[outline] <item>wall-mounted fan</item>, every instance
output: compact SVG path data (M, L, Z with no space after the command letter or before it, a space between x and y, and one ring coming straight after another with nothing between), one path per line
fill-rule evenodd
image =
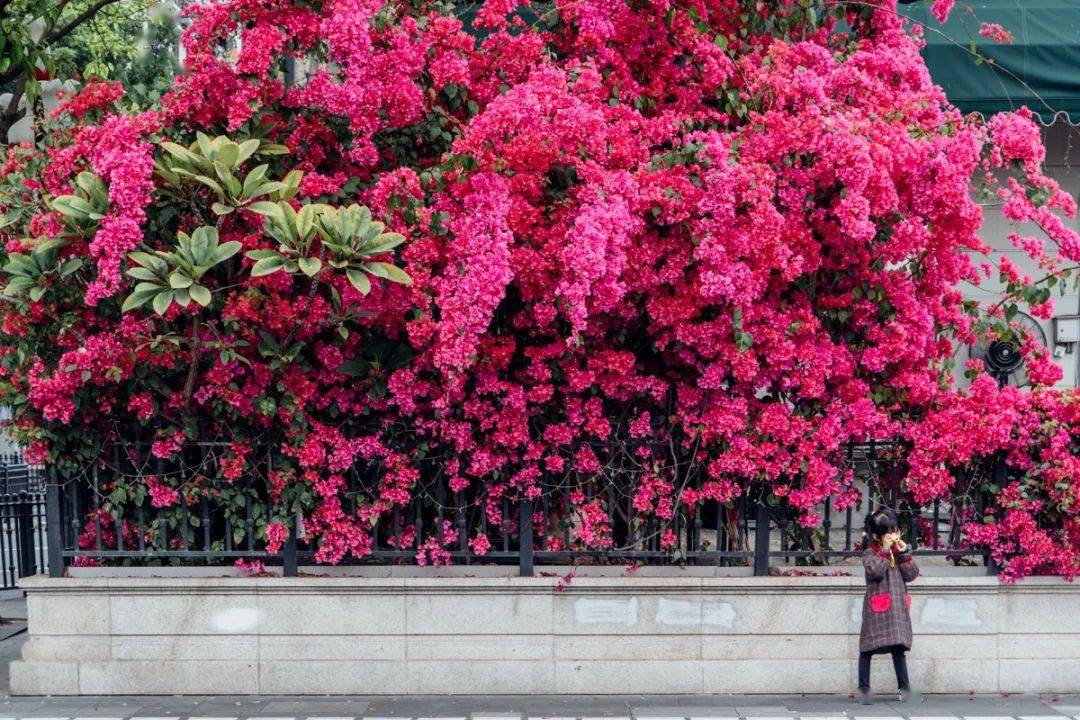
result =
M1028 382L1024 359L1021 350L1020 338L1025 334L1046 345L1046 334L1036 319L1020 311L1012 322L1019 329L1016 337L1005 339L987 339L967 346L970 359L983 361L987 371L1003 385L1007 384L1025 388Z

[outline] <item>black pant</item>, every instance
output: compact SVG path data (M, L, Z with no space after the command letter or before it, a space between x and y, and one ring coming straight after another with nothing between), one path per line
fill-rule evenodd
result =
M870 689L870 671L871 659L874 653L891 653L899 690L910 690L906 658L906 649L901 645L895 645L874 651L860 652L858 666L859 689L864 691Z

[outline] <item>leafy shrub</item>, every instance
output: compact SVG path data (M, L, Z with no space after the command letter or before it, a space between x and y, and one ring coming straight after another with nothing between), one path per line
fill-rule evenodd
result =
M959 115L932 82L892 3L835 5L819 2L483 3L464 26L446 2L345 0L312 3L229 1L194 6L184 39L189 65L157 110L118 116L101 107L53 131L47 147L12 149L4 166L7 247L2 398L15 408L15 430L37 455L72 471L99 460L104 441L141 439L167 459L198 439L226 441L219 477L144 477L108 488L107 515L119 522L145 501L171 512L206 497L257 503L258 533L276 550L298 514L319 562L369 554L373 528L385 527L433 466L501 533L504 498L538 497L557 477L571 507L572 545L605 548L613 543L603 487L632 468L632 524L660 521L665 547L678 544L668 524L708 500L730 502L758 484L788 501L811 527L824 500L842 509L861 499L842 450L851 441L894 440L907 461L903 492L917 503L949 496L958 473L1000 456L1010 472L996 509L969 528L970 540L991 547L1010 577L1078 570L1076 487L1080 411L1074 395L1053 390L1056 368L1042 349L1022 337L1034 391L1000 388L976 366L970 391L953 386L953 345L990 334L1010 336L1018 306L1049 312L1049 284L1069 284L1080 241L1059 217L1075 213L1074 201L1042 173L1039 132L1026 110L984 121ZM996 268L974 264L982 212L972 190L998 198L1010 220L1040 225L1040 238L1014 237L1051 279L1033 284L1003 259ZM393 529L422 562L443 562L458 533L449 521L426 536L407 526ZM989 312L963 300L955 286L996 273L1006 285L1006 298ZM253 491L236 481L265 460L252 449L266 447L274 468ZM374 483L350 495L344 475L355 462L374 469ZM286 57L298 58L297 84L284 86ZM223 51L234 35L242 42L234 58ZM482 534L469 541L479 553L491 544ZM539 527L558 548L561 533Z

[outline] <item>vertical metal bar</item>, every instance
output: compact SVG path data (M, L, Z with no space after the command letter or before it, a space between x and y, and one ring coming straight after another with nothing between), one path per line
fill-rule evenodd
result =
M63 538L61 514L61 495L62 489L56 478L55 471L50 467L46 472L46 526L48 550L48 568L50 577L57 578L63 577L65 573L63 550Z
M418 548L423 542L423 533L424 529L423 514L423 500L421 491L414 496L412 500L414 506L415 528L415 537Z
M41 572L45 572L47 568L47 562L46 551L47 547L45 535L45 499L39 492L34 494L34 509L35 535L37 550L38 566Z
M826 499L824 510L823 530L824 540L824 545L826 550L831 550L831 534L832 520L831 516L832 512L831 497Z
M754 576L767 576L769 571L770 521L770 515L767 497L763 488L756 504L755 542L754 555Z
M696 552L701 551L701 538L703 526L702 514L703 502L700 501L693 506L694 515L693 528L693 537L692 541L688 541L688 550ZM693 486L695 490L700 489L701 483L701 474L695 470ZM718 516L721 509L718 504L717 508ZM687 512L691 512L688 507ZM681 496L679 499L681 505ZM688 536L690 531L688 527Z
M738 511L739 515L737 519L736 530L741 533L738 538L738 543L746 558L749 559L749 514L747 506L747 491L740 494L739 501L739 507ZM730 545L730 538L728 542Z
M168 522L165 508L163 507L158 510L158 537L160 544L159 549L163 552L169 551L168 528ZM160 481L164 475L164 469L163 462L159 457L155 461L155 473Z
M510 508L508 499L505 494L502 497L501 529L502 539L502 548L503 552L509 552L510 548Z
M563 549L569 552L571 545L571 534L570 529L573 525L573 518L570 507L570 494L567 481L567 476L564 475L562 482L562 496L563 512L562 516L563 526Z
M393 527L394 545L397 550L402 550L402 537L403 523L400 508L395 506L393 518Z
M69 515L64 521L62 541L61 547L65 550L69 548L75 549L80 532L80 524L85 518L84 506L85 501L80 490L82 483L73 479L66 488L66 492L62 496L63 504L67 506ZM65 496L70 495L70 500Z
M1005 487L1008 483L1008 470L1006 465L1004 453L998 453L993 462L992 477L993 483L999 488ZM1002 569L992 556L988 549L984 554L984 560L986 567L986 574L992 576L1000 574ZM986 496L984 490L979 489L980 509L980 516L984 515L982 511L985 507Z
M249 552L254 551L254 529L253 512L252 499L249 491L245 496L246 506L246 547ZM250 488L250 479L248 484Z
M533 501L526 497L522 497L520 504L519 533L519 575L525 577L532 577L534 565L533 548L533 536L534 532L533 521Z
M296 577L298 574L297 551L297 530L300 517L294 517L289 532L289 536L284 548L283 557L283 577Z
M789 548L788 533L790 524L789 507L786 497L781 500L779 510L778 526L780 531L780 549L786 552ZM785 563L790 563L790 557L784 556Z
M468 533L465 502L462 491L454 493L457 514L456 521L458 527L459 539L459 550L462 552L468 552Z
M7 588L15 585L16 571L14 565L14 554L10 548L11 542L12 529L8 520L9 508L8 498L4 495L0 500L0 570L3 576L3 587Z
M33 517L33 511L29 496L25 491L20 493L16 516L16 524L19 547L19 576L24 577L37 574L37 569L34 556Z
M845 532L845 551L852 551L852 534L853 512L852 508L849 506L846 511Z
M284 61L283 74L283 81L286 88L290 88L295 82L296 69L295 68L295 58L291 56L287 56Z
M444 543L444 518L445 488L441 477L435 479L436 511L436 523L435 534L439 539L440 543Z
M545 492L541 499L541 513L543 518L540 535L540 547L541 551L548 550L548 531L550 524L550 504L548 494ZM632 545L632 536L627 544ZM632 533L632 523L628 532Z
M938 550L940 545L939 531L940 525L940 500L935 499L933 503L933 523L932 546L933 550Z
M184 551L190 550L189 541L189 533L191 528L190 521L190 515L187 502L184 496L184 487L187 482L187 478L185 474L186 455L190 455L190 450L182 449L179 454L178 467L177 473L179 478L178 489L180 496L181 517L179 523L181 546ZM205 472L205 468L200 463L199 471L195 471L195 475L200 471Z
M100 553L102 550L102 531L100 519L100 482L98 469L95 465L92 472L93 494L92 500L95 532L95 542L96 550Z
M210 514L208 500L204 495L201 502L203 533L203 550L210 551L211 547L211 541Z

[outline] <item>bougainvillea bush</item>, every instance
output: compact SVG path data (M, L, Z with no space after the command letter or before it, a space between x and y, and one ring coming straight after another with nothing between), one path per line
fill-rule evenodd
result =
M143 506L176 523L206 497L240 510L254 498L259 540L276 551L294 526L320 563L365 557L380 531L423 563L447 561L447 547L466 541L451 508L444 523L417 528L399 512L433 473L488 522L466 540L477 554L518 533L514 503L544 497L568 509L556 523L536 524L548 547L607 548L619 543L609 521L612 476L630 477L631 522L661 528L663 548L680 543L669 521L762 489L795 509L803 526L814 527L825 500L842 509L862 500L843 453L850 442L890 441L904 464L901 492L915 504L948 497L963 472L1004 462L1007 472L987 513L969 518L967 541L990 551L1009 577L1079 571L1080 400L1051 388L1059 376L1044 349L1021 336L1033 389L1002 388L976 363L964 389L952 380L955 347L982 337L1005 337L1020 306L1047 318L1052 289L1070 284L1080 239L1066 224L1075 202L1040 170L1045 150L1027 111L984 119L963 117L932 82L919 55L919 28L905 27L892 1L747 0L487 2L465 8L417 0L225 0L191 7L185 71L159 108L139 115L114 114L118 85L90 84L41 127L41 145L9 149L3 167L6 246L1 399L14 408L13 429L34 456L72 474L107 463L111 441L139 442L163 462L213 442L216 472L118 478L104 488L106 545ZM1004 259L979 263L982 202L990 201L1018 225L1014 240L1046 277L1027 278ZM1008 292L994 308L963 301L957 285L999 276ZM345 477L358 466L369 480L359 492ZM162 526L149 523L143 541L153 544Z

